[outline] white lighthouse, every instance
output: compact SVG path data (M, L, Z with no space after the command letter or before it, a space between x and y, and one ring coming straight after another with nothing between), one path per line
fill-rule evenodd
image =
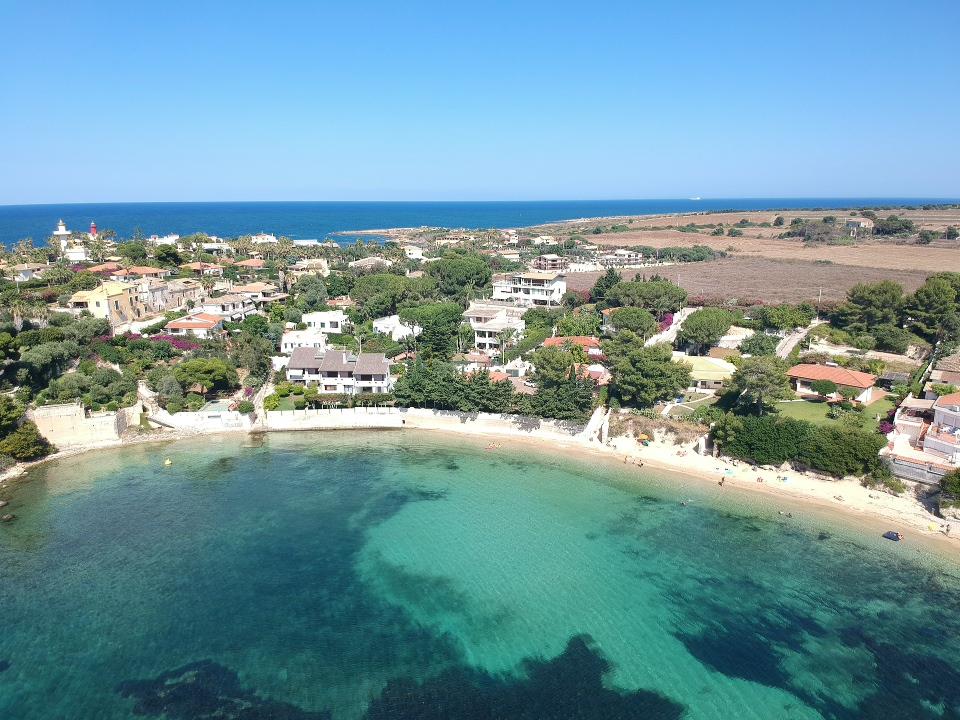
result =
M65 251L70 243L72 233L66 228L64 221L61 218L58 222L57 228L53 233L53 237L57 238L61 247L61 251Z

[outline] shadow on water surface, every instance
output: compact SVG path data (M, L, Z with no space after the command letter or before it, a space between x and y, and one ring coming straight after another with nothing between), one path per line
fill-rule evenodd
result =
M571 637L563 653L551 660L525 659L520 677L494 675L463 665L454 666L427 680L400 678L390 680L364 713L363 720L465 720L498 718L505 720L680 720L686 707L652 691L621 692L603 686L603 677L611 665L593 646L588 636ZM133 713L142 716L162 716L172 720L267 720L323 720L330 717L329 712L309 712L291 704L264 699L256 691L242 686L235 672L207 659L168 671L151 680L128 680L119 685L116 692L134 700Z

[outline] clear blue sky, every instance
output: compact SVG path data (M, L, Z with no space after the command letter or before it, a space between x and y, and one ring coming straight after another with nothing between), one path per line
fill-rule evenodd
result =
M875 2L536 2L104 2L76 3L0 0L0 93L0 203L167 200L372 199L557 199L767 196L960 196L960 1Z

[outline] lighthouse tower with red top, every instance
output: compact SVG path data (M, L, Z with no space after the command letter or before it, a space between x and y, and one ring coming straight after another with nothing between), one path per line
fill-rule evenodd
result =
M98 230L95 221L91 221L89 234L91 239L95 239L98 234Z

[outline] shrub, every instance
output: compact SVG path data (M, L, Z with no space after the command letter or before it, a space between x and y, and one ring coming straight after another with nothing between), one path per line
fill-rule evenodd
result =
M277 386L275 394L278 398L284 398L289 396L291 392L291 387L288 385L280 385L282 386Z
M248 414L253 412L255 408L254 404L248 400L244 400L239 403L237 408L238 412L244 414Z
M816 380L811 383L811 389L819 395L826 396L833 394L837 391L837 386L835 382L828 380Z
M26 461L35 460L46 456L57 450L41 435L37 427L33 422L27 421L22 424L14 431L0 442L0 455L7 455L19 461Z
M275 393L265 397L264 402L264 409L267 411L274 411L279 409L279 396Z
M306 399L302 395L294 397L293 401L294 409L300 410L301 409L305 409L306 405Z
M165 410L171 414L175 414L179 412L183 409L183 403L180 399L174 400L172 399L167 402Z

